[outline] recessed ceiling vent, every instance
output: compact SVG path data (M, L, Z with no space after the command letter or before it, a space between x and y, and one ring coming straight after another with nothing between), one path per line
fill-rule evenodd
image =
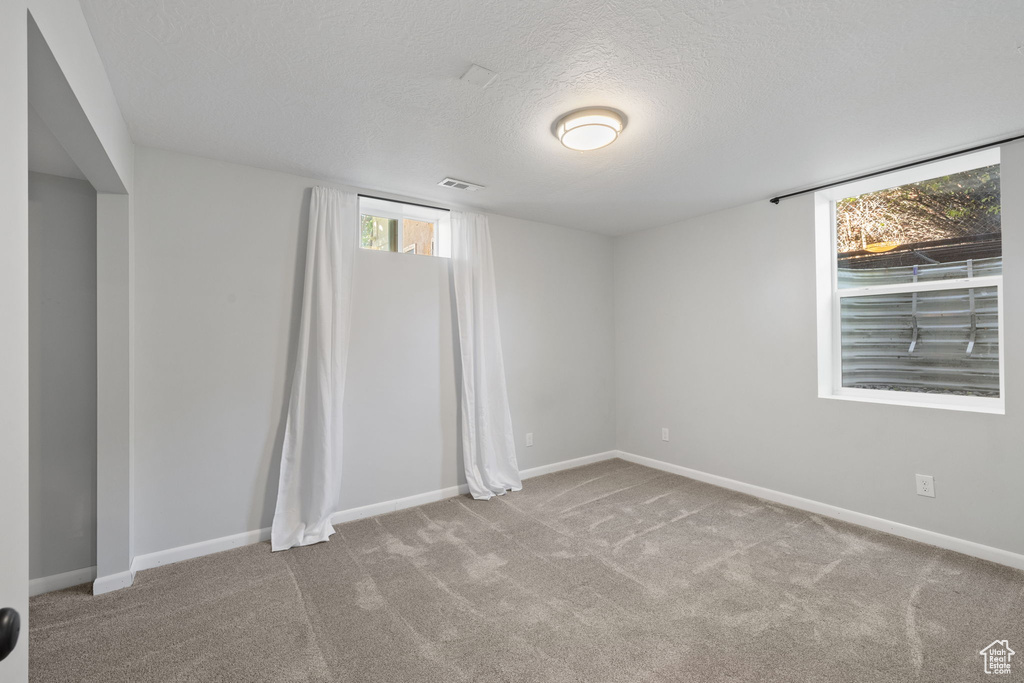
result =
M437 184L438 185L455 189L471 191L476 191L484 188L484 186L447 177Z
M472 64L466 72L460 79L473 84L483 89L491 85L496 79L498 74L488 69L476 64Z

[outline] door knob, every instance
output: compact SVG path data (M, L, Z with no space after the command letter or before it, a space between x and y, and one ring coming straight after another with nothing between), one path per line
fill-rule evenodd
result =
M20 631L20 617L17 611L12 608L4 608L0 610L0 662L4 659L14 650L17 643Z

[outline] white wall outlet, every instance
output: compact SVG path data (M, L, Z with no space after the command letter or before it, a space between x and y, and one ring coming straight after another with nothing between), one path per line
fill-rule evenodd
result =
M663 441L668 442L669 440L669 429L667 428L662 428L662 433L661 437Z
M532 433L527 433L526 436L526 446L531 448L534 444L534 434Z
M916 474L916 482L917 494L921 496L931 497L935 497L933 476L929 475Z

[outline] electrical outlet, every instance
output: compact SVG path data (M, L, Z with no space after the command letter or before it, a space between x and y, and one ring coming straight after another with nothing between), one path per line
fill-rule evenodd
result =
M933 476L929 475L916 474L916 481L917 495L929 497L935 497Z
M534 444L534 437L533 433L527 433L526 436L526 446L531 448Z
M666 442L670 441L669 440L669 429L667 428L662 428L662 440Z

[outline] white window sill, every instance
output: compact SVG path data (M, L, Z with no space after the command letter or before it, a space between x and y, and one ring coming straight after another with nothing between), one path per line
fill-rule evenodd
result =
M1001 415L1005 415L1004 398L994 398L970 397L910 392L880 391L861 389L846 389L839 393L819 393L819 398L853 401L923 408L929 408Z

